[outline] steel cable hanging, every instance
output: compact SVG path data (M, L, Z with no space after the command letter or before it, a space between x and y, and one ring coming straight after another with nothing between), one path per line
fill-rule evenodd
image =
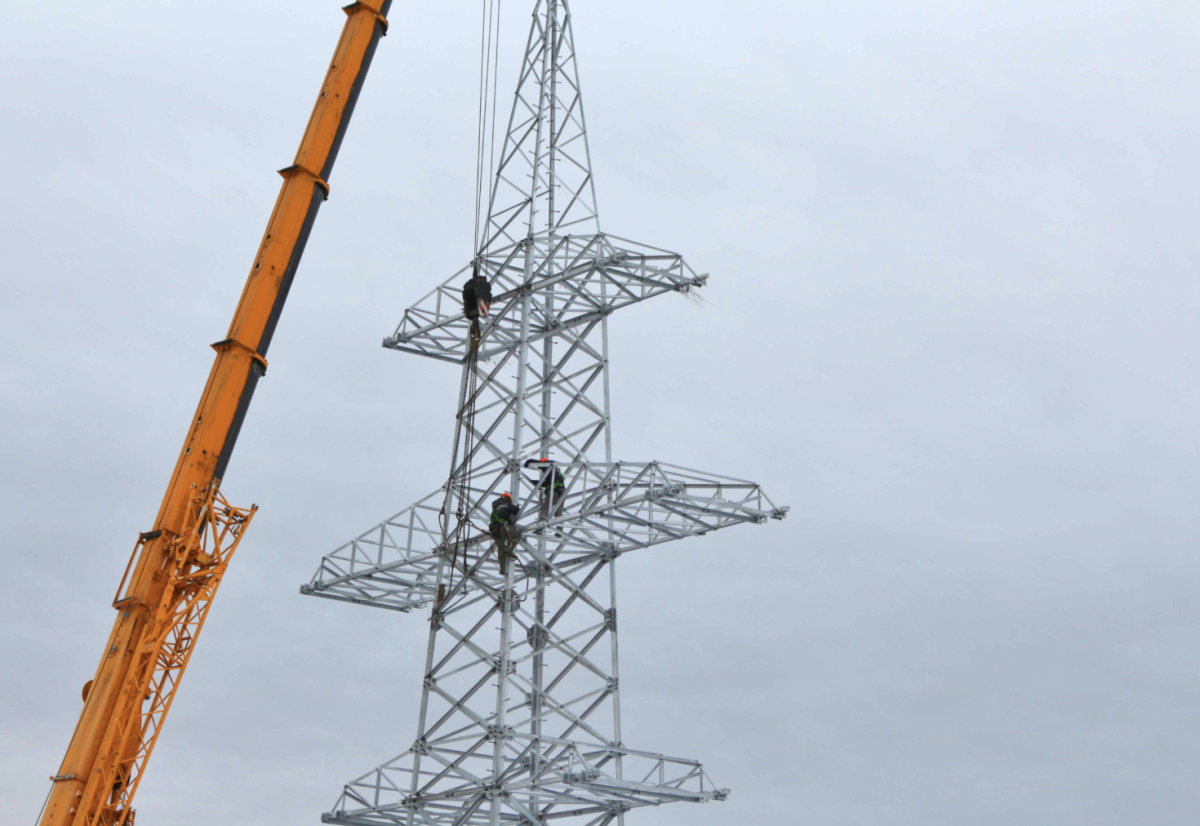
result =
M494 166L495 162L496 118L496 109L498 85L498 63L500 40L500 17L502 0L495 0L495 45L492 51L492 91L490 137L488 153L489 163L487 180L488 184L487 211L484 215L490 219L490 213L495 184ZM491 241L491 234L485 226L483 237L483 255L487 255L490 251ZM477 240L476 249L480 244Z
M480 71L476 153L475 205L472 251L478 255L485 244L480 235L481 217L486 218L486 205L490 205L494 161L496 95L498 85L495 81L498 67L500 14L501 0L483 0L481 27ZM488 156L488 174L486 178L483 173L485 149ZM484 199L486 180L488 192ZM487 238L486 227L482 238Z
M443 521L443 543L450 553L451 568L445 595L453 595L454 576L460 549L463 554L463 577L467 573L466 548L471 539L472 483L475 434L475 416L478 393L478 351L482 331L479 319L475 317L469 327L469 345L464 367L467 373L463 404L458 414L448 494L456 497L455 520L452 531ZM496 88L495 77L498 69L500 0L483 0L481 15L480 75L477 112L476 159L472 278L479 275L480 259L485 253L481 248L480 223L484 208L484 152L488 154L488 188L487 203L490 208L494 163ZM462 464L458 465L460 444L462 448ZM455 485L455 472L459 481Z

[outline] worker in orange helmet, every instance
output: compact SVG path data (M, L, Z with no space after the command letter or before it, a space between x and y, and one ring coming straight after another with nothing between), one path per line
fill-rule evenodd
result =
M556 517L562 516L564 511L565 489L565 480L562 473L553 462L546 457L542 457L536 460L530 459L525 462L524 467L540 466L542 475L537 485L541 488L542 520L549 520L552 515Z
M513 551L521 535L519 526L514 523L521 509L514 503L510 492L505 492L493 501L489 528L489 532L497 546L501 575L507 574L507 562L514 557Z

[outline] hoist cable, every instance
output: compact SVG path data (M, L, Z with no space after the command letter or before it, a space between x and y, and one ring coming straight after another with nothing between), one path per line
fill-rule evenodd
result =
M503 0L496 0L495 45L493 52L492 77L491 126L490 130L488 183L487 211L485 220L490 221L490 212L494 195L495 183L495 175L494 171L495 161L496 110L498 85L498 64L500 40L500 14ZM490 251L491 236L490 227L485 224L483 229L484 235L483 244L485 257Z
M454 571L457 566L459 548L463 550L464 570L466 566L466 545L470 538L470 506L472 470L474 454L474 421L476 405L478 373L477 369L478 341L476 334L478 321L472 323L468 354L464 366L469 372L464 406L459 415L459 427L462 433L463 461L459 471L460 480L456 494L456 520L453 535L448 538L452 548L450 578L446 593L452 592Z
M500 0L482 0L479 77L477 115L474 223L472 249L474 257L473 276L479 274L479 264L487 238L487 227L481 232L481 219L490 208L493 184L498 58L499 52ZM453 529L443 522L443 542L450 549L451 565L446 593L452 593L454 572L458 564L459 549L463 551L463 569L466 576L466 547L470 540L471 527L473 462L475 450L475 414L478 391L478 351L481 333L480 322L476 319L470 323L464 368L467 372L463 407L459 412L448 492L456 498ZM488 156L486 189L484 174L484 153ZM460 444L462 448L462 463L458 465Z
M486 189L490 194L494 152L496 82L499 48L499 22L500 0L483 0L481 18L480 67L476 153L475 208L472 252L479 253L482 241L480 233L481 218L485 213L485 204L490 202L490 196L485 203L484 155L488 154L488 173ZM487 228L483 227L483 238L487 237Z

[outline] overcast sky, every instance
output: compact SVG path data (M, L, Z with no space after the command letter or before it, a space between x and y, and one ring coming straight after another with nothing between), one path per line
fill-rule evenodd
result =
M575 0L573 11L602 227L680 253L711 279L703 306L666 296L612 320L614 452L755 479L792 512L786 522L735 529L625 557L620 564L624 738L631 747L702 759L728 802L638 811L629 825L801 824L862 826L1179 824L1200 822L1200 633L1197 165L1200 6L1190 2ZM109 602L138 531L148 528L246 274L345 18L332 0L61 2L0 7L0 153L6 160L0 212L0 515L5 526L0 614L0 820L32 824L65 747L113 618ZM213 610L136 802L145 824L314 824L346 781L407 748L415 733L426 619L299 596L322 554L440 485L448 461L457 370L379 348L408 306L470 257L479 8L475 2L397 3L363 92L223 489L233 502L262 506ZM532 0L505 0L503 38L523 41ZM501 63L501 96L513 89L516 64Z

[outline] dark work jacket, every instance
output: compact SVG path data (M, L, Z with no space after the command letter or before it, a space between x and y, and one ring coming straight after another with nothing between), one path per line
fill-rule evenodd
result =
M493 523L498 522L506 524L512 524L521 509L509 500L503 497L499 497L493 501L491 520Z
M557 467L553 467L553 473L543 472L543 477L539 484L548 491L552 490L560 490L565 488L565 480L563 474Z

